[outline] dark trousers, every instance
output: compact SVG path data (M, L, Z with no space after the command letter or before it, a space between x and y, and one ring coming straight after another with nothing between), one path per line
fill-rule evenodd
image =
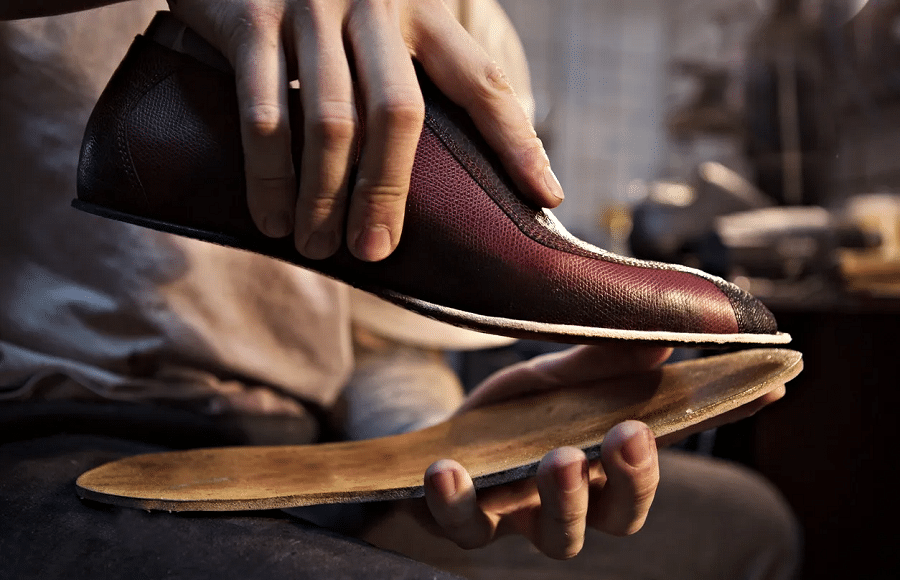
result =
M281 430L270 424L251 426L199 418L192 423L191 414L160 410L159 414L127 406L105 406L91 410L91 406L63 403L52 405L0 405L0 579L64 579L213 578L219 580L351 578L458 578L402 556L323 529L279 512L178 513L148 512L78 500L74 482L81 473L96 466L129 455L181 447L235 443L242 438L262 435L270 439ZM289 440L299 438L296 425L287 428ZM128 413L137 413L131 422L133 437L127 436Z

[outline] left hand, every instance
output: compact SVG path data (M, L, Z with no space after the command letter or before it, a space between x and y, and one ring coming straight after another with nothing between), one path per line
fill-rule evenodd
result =
M589 463L581 450L569 447L554 449L543 458L535 478L482 490L477 495L470 476L459 463L447 458L436 462L426 470L424 485L428 513L419 515L428 527L465 548L483 547L499 537L513 533L526 537L539 550L550 557L564 559L577 555L582 547L587 526L615 535L628 535L640 530L647 516L659 481L657 442L647 426L639 421L625 421L608 432L604 440L600 459ZM515 365L490 377L473 392L458 412L537 391L577 386L647 370L659 365L671 355L671 349L623 344L611 344L594 347L578 347ZM674 442L688 435L748 416L783 395L785 388L781 387L740 408L667 437L667 442Z
M223 53L234 66L244 154L248 210L260 231L272 237L283 237L293 232L297 250L310 259L323 259L335 254L344 238L350 251L360 260L375 261L386 258L399 243L414 160L426 109L412 60L417 60L443 94L465 109L527 199L546 207L557 207L564 194L549 165L545 149L504 73L462 26L442 0L168 0L173 13ZM292 78L300 81L300 110L292 139L287 90ZM358 138L364 132L356 179L351 182ZM296 176L291 147L301 147L301 174Z

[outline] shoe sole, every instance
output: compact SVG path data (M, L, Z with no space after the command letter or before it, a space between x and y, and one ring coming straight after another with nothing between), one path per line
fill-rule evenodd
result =
M482 315L431 303L386 289L352 284L360 289L422 315L453 325L481 332L523 339L568 343L591 344L613 340L619 341L624 340L676 346L719 347L734 344L759 345L774 345L787 344L792 340L788 333L766 334L724 334L629 330L589 327L520 320ZM288 257L273 256L257 243L225 234L193 228L114 210L76 198L71 205L77 209L94 215L227 247L248 251L292 263Z
M631 418L645 422L658 438L679 438L708 427L705 421L743 406L793 379L803 368L801 353L786 349L752 349L665 365L653 371L600 381L588 388L564 389L529 396L464 412L434 426L419 431L363 441L294 446L219 448L144 454L109 463L82 474L75 483L81 498L139 509L181 511L220 511L272 509L331 503L349 503L422 497L422 478L429 464L446 457L457 460L469 471L477 489L534 477L542 456L560 446L578 446L592 460L599 457L604 436L614 425Z

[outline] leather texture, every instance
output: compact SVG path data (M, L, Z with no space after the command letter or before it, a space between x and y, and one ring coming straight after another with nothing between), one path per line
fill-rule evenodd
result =
M398 249L385 261L368 263L355 259L344 245L333 258L317 261L304 258L293 248L292 237L274 241L259 233L250 216L246 201L234 75L139 36L104 91L88 123L78 173L78 199L111 210L195 230L202 239L256 251L309 268L381 295L399 295L480 316L597 328L703 334L777 334L775 319L759 301L728 282L703 273L671 265L639 261L600 251L570 237L540 208L523 199L467 115L440 92L416 65L427 108L412 175L405 223ZM299 175L300 149L295 146L295 166ZM295 90L290 102L298 103Z

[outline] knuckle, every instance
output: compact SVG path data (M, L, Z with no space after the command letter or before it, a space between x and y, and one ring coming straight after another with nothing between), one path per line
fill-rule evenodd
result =
M552 513L546 515L545 526L545 530L551 530L556 534L560 534L572 541L583 535L583 531L586 527L587 515L587 506L583 508L571 509L558 512Z
M640 485L635 489L634 496L635 505L641 510L646 511L653 500L655 496L658 480L654 480L652 481L648 481Z
M395 0L353 0L349 8L347 16L347 24L350 29L360 29L369 28L375 25L382 25L387 23L393 15L398 15L401 10L400 4Z
M311 130L312 134L326 143L342 143L352 141L356 130L356 126L352 119L333 117L319 117L312 122Z
M296 198L295 183L296 177L290 157L273 154L257 154L252 156L247 155L245 159L245 171L248 185L252 183L255 189L268 193L277 193L286 198Z
M384 183L370 183L361 179L353 195L360 198L371 208L386 206L392 206L400 200L404 200L408 192L408 185L404 184Z
M546 514L547 518L543 526L541 551L551 558L563 560L572 558L578 554L583 546L587 515L587 506Z
M215 36L223 41L225 51L230 61L235 62L236 54L240 47L246 44L253 33L253 27L251 21L244 15L236 15L223 4L217 4L211 15L212 27Z
M492 92L512 94L514 93L513 89L508 77L505 74L497 62L493 62L485 67L483 75L485 84Z
M282 175L268 176L254 173L250 173L248 177L254 181L260 191L266 193L282 193L293 186L294 179L293 175Z
M320 192L319 194L302 198L299 204L300 211L307 216L314 223L320 223L336 213L342 210L343 206L342 199L334 195L327 192Z
M247 107L244 111L243 120L245 126L255 135L261 137L272 137L284 133L287 129L285 114L279 106L265 103L259 103Z
M508 97L514 97L515 93L508 78L496 62L491 62L485 66L475 79L473 96L478 100L483 101L491 101L504 99Z
M397 130L410 131L419 131L423 122L425 110L423 97L419 91L404 90L395 92L376 105L374 110L375 120L375 125Z
M313 138L317 138L328 143L343 143L352 141L355 135L357 124L350 103L329 107L328 111L319 114L307 120L307 129Z
M258 3L243 7L239 7L232 3L221 2L219 3L210 3L210 18L211 32L216 42L232 63L236 61L237 54L251 45L264 39L276 48L281 14L276 6Z
M586 510L571 510L553 514L550 519L559 529L568 530L581 526L583 527L586 515Z
M523 165L530 167L537 167L542 168L550 163L542 141L533 132L532 127L532 135L521 142L521 161Z
M653 501L660 479L659 470L652 465L642 473L638 473L633 483L633 495L636 506L647 506Z
M251 3L246 7L248 18L256 28L266 27L265 28L277 27L282 15L281 11L276 3Z
M251 211L262 211L265 207L270 212L280 208L286 211L292 206L295 186L293 176L262 176L248 171L247 178L247 198Z

